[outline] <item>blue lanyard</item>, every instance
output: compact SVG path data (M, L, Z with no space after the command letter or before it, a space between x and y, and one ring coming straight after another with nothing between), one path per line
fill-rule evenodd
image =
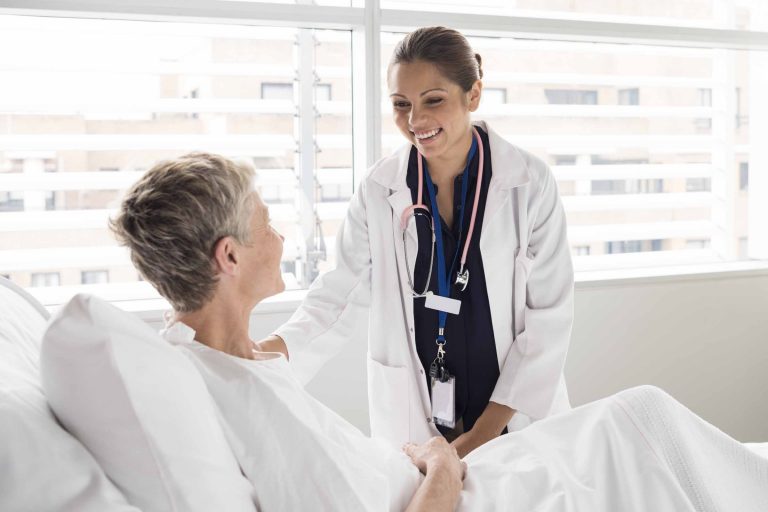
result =
M440 217L438 204L433 183L425 164L423 170L432 208L432 215L435 226L436 249L437 255L438 295L449 298L451 293L450 284L450 276L461 248L461 239L469 178L469 168L477 149L477 140L473 137L465 168L463 172L462 181L461 204L459 226L459 237L451 266L446 274L445 264L446 266L442 234L442 222ZM447 318L447 311L438 311L438 342L445 343L444 331Z

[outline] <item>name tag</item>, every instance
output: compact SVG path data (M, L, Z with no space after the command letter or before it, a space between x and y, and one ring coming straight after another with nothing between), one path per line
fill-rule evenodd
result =
M456 315L459 314L461 304L460 300L449 298L434 294L430 294L426 296L425 307L435 310L445 312Z
M450 377L445 383L437 379L432 379L432 391L431 396L433 421L437 424L453 429L455 426L455 377Z

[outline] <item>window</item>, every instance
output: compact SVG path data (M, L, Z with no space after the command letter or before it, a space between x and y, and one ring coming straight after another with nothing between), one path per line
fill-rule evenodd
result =
M40 273L31 273L31 287L52 287L60 285L60 274L57 272L44 272Z
M747 191L749 187L749 162L739 162L739 189L742 191Z
M686 178L686 192L696 192L711 191L711 178Z
M548 103L553 104L572 104L593 105L597 105L597 91L591 90L574 90L552 89L547 89L544 91Z
M334 264L334 253L318 250L325 237L334 237L352 193L351 31L241 25L156 21L0 16L0 46L21 48L17 53L0 52L0 69L15 69L0 80L0 119L4 121L0 157L0 214L0 225L3 244L0 272L6 264L21 275L37 273L32 286L61 287L58 300L50 289L44 292L44 301L64 300L83 285L105 284L106 297L155 297L150 284L140 281L125 251L106 228L106 219L115 212L125 191L158 161L201 149L252 162L276 229L286 237L284 259L290 260L285 281L290 288L306 287L323 270ZM330 182L323 177L326 168L335 173ZM47 46L62 50L55 55L44 50ZM51 268L50 274L37 272L39 267ZM305 195L307 183L316 191Z
M261 98L267 100L293 100L294 98L293 83L261 83Z
M698 89L699 97L699 105L706 107L712 107L712 89L706 88L708 89ZM707 130L711 129L712 125L712 120L710 116L706 118L699 118L695 119L695 123L698 128Z
M482 93L483 103L488 104L503 104L507 102L507 91L505 88L493 87L483 87Z
M316 96L317 101L332 101L332 85L327 83L323 84L316 84L315 89L317 97Z
M109 283L109 272L106 270L91 270L87 271L81 271L81 284L94 284Z
M748 239L754 254L768 254L767 215L747 196L768 197L760 179L749 184L747 161L768 161L768 149L753 141L765 140L767 80L758 70L768 69L768 55L763 44L768 28L751 3L674 0L662 2L566 2L562 0L469 3L458 0L382 0L377 12L349 0L317 0L308 5L280 0L267 22L245 2L235 2L217 18L219 0L197 0L194 6L181 3L171 16L160 16L144 2L128 2L121 14L84 11L90 3L61 0L58 17L32 3L0 18L0 45L15 52L0 52L0 118L4 123L0 139L0 273L12 273L22 283L32 273L58 272L63 297L82 287L83 273L109 268L108 286L119 297L143 298L153 293L103 227L124 191L157 161L197 149L252 161L258 172L258 185L286 242L283 267L289 287L306 287L316 275L334 266L333 240L354 189L372 163L403 145L403 139L378 104L386 95L387 57L413 18L463 30L483 60L485 92L475 119L487 120L498 134L551 165L568 218L569 238L581 268L613 268L730 259L740 239ZM605 21L638 25L626 34L607 35ZM515 17L548 20L534 33ZM462 26L462 17L451 13L472 13L472 26ZM366 29L379 17L381 33L369 34ZM335 15L334 30L326 30L328 15ZM675 29L695 25L695 32ZM201 9L210 15L201 24Z
M589 256L591 251L591 250L590 246L586 245L578 245L580 246L575 246L573 249L573 255L576 256Z
M618 103L621 105L639 105L639 88L632 88L630 89L620 89L618 92Z
M654 251L662 251L662 240L655 239L653 240L638 240L616 241L606 242L605 252L608 254L631 253Z
M0 191L0 212L24 211L24 194L17 192L4 192Z
M693 239L691 240L686 240L686 246L685 244L686 249L706 249L710 247L710 241L707 239Z

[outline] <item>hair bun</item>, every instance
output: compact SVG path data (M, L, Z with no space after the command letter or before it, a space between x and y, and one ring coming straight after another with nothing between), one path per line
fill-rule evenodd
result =
M480 79L482 79L483 78L482 61L480 54L476 53L474 55L478 65L478 74Z

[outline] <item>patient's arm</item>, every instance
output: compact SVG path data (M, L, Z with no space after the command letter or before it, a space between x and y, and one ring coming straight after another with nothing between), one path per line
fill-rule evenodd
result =
M439 512L455 510L459 497L466 468L466 464L459 459L455 449L442 436L438 436L421 445L407 444L402 448L417 467L426 476L407 507L406 512Z

